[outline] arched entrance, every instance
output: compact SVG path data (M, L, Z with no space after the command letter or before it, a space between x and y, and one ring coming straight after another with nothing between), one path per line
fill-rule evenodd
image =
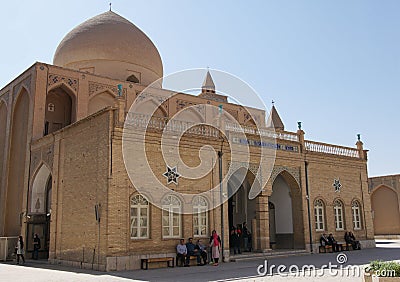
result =
M276 249L302 249L305 247L304 240L303 212L301 197L301 191L297 182L288 172L284 171L277 176L274 181L272 187L272 193L269 199L269 227L271 248Z
M27 252L33 252L33 240L34 234L38 234L41 241L41 247L39 253L39 258L48 258L50 235L51 198L52 182L51 172L46 165L42 164L40 168L36 173L31 187L29 202L29 217L27 221L27 235L26 240L27 248Z
M389 235L400 234L400 215L399 210L398 195L393 189L386 186L380 186L373 191L371 197L371 206L373 213L374 230L376 235Z
M241 244L241 250L248 251L253 250L252 243L252 239L254 239L253 232L253 224L256 219L256 204L257 198L249 199L249 192L254 181L256 181L253 173L243 168L238 170L229 178L228 185L228 197L229 195L228 206L229 229L230 231L233 227L243 229L244 223L246 223L248 231L252 234L249 235L247 246L247 250L245 248L245 239L242 233ZM230 244L231 248L232 244Z
M61 86L54 89L49 92L46 98L45 119L44 131L44 135L54 132L72 123L75 119L75 101L73 94L69 93L65 86Z

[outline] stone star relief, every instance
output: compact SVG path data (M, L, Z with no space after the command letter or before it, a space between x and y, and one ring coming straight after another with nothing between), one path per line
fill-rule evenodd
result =
M333 187L335 188L335 192L340 192L340 190L342 187L342 186L339 179L334 179L334 182Z
M180 176L181 175L177 172L177 168L176 166L171 168L172 167L167 166L167 171L162 175L167 178L167 184L174 183L177 185L178 183L178 179Z

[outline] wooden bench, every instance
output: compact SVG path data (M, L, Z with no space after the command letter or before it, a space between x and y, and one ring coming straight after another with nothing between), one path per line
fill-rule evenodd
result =
M327 253L327 251L332 252L333 252L332 246L330 245L326 245L324 246L320 245L319 248L319 253Z
M189 261L189 265L190 263L191 262L195 260L196 260L196 266L197 264L197 256L190 256ZM176 264L178 267L178 255L176 258Z
M352 244L342 243L341 246L342 246L342 250L344 250L349 251L353 249L352 246Z
M143 269L147 270L148 268L148 263L157 262L165 262L167 263L167 267L174 267L174 260L176 260L172 257L163 257L159 258L149 258L141 259L141 269Z

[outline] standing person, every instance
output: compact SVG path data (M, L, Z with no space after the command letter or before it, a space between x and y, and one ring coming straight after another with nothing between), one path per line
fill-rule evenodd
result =
M180 266L186 266L187 246L184 244L184 239L180 239L180 243L178 244L176 248L177 250L177 256L176 263L177 267L180 261Z
M250 251L249 244L249 233L250 233L247 227L247 223L245 221L243 224L242 233L244 244L244 251Z
M16 247L17 252L17 264L19 264L20 256L22 259L23 264L25 264L24 251L24 246L23 237L19 235Z
M34 250L32 255L32 259L33 259L37 260L38 258L38 252L41 247L40 237L39 239L38 234L34 234L33 244Z
M240 247L240 239L239 234L238 234L236 229L234 227L231 231L230 238L230 242L233 248L234 252L234 254L241 254Z
M210 239L210 244L212 251L212 257L214 261L214 266L218 266L218 265L220 254L221 239L220 238L216 231L217 230L213 230Z

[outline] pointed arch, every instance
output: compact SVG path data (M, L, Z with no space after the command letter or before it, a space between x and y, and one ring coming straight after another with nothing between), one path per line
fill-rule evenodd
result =
M174 119L180 121L189 122L197 124L200 124L205 122L205 117L200 114L193 106L191 106L183 109L177 113L175 114Z
M4 179L3 178L3 171L5 160L5 150L6 144L7 138L6 140L7 133L6 135L7 125L7 119L8 113L7 106L4 100L0 99L0 179ZM1 180L0 181L0 196L1 194ZM4 199L0 199L1 202Z
M275 207L276 239L276 248L304 248L305 244L303 218L303 213L298 211L303 211L303 204L300 186L293 175L285 169L282 169L278 175L272 181L272 193L268 200L273 203Z
M30 100L29 94L25 87L22 87L18 95L17 94L13 110L10 130L11 140L9 152L10 156L8 165L9 169L8 174L8 180L6 202L5 233L9 236L12 236L20 234L20 214L23 206L22 197L24 190L24 185L26 161L28 151L27 142L29 116Z
M27 95L28 97L29 103L30 101L30 93L28 89L27 89L25 85L21 85L18 90L16 95L15 96L13 100L13 106L12 104L14 111L15 109L16 104L19 99L21 95Z
M374 229L376 235L385 235L400 234L400 214L398 194L392 187L382 184L375 188L374 189L371 194L371 207L373 215Z
M145 97L142 101L141 101L137 103L137 106L135 106L135 113L147 115L152 115L153 117L162 118L166 118L168 117L168 113L166 111L162 106L159 101L157 101L154 97L150 96Z
M45 114L44 135L54 132L62 128L67 126L76 121L76 98L75 93L70 87L63 83L58 83L49 90L46 97Z
M51 172L49 168L42 162L40 166L34 175L30 191L29 202L29 213L44 214L46 213L47 191L48 183L51 176Z
M77 94L75 90L70 86L67 84L63 82L59 82L54 84L53 84L48 88L47 93L48 94L52 91L53 91L60 88L62 89L74 97L75 100L77 95Z
M92 96L89 100L88 111L88 115L94 114L100 110L105 108L109 106L114 106L115 97L113 93L107 89L107 90L96 94Z

